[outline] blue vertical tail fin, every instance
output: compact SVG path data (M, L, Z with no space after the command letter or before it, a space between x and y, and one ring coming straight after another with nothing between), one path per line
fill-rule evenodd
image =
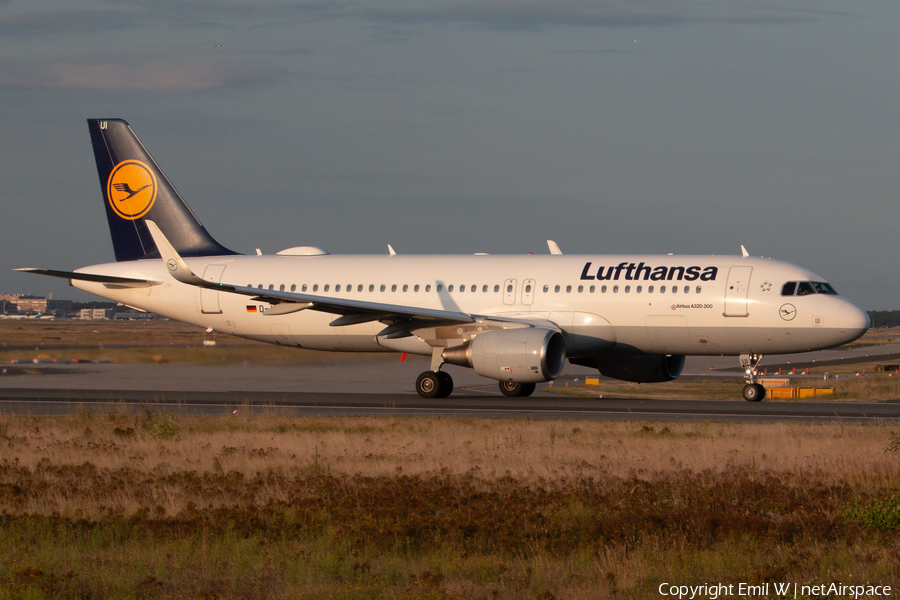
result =
M239 254L220 245L207 231L192 212L135 134L127 122L120 119L89 119L88 124L117 262L161 257L143 219L149 219L155 222L182 257L232 255Z

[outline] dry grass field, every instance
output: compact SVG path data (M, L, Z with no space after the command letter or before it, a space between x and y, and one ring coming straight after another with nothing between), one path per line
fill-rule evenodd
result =
M146 412L142 414L76 415L65 417L0 416L0 598L560 598L656 598L659 583L864 582L900 586L900 458L897 426L616 422L411 418L284 418L244 411L235 417L171 416Z

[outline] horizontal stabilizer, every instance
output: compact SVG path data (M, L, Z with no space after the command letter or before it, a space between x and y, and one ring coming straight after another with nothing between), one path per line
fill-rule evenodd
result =
M151 287L161 285L161 281L113 276L78 272L70 272L54 270L34 268L16 268L15 271L37 274L68 279L101 283L112 286L131 288Z

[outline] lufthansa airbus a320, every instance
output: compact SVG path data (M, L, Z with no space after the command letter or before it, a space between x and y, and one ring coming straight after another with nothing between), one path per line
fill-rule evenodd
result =
M662 382L678 378L687 355L738 355L747 380L742 397L752 402L765 396L755 374L762 355L819 350L851 342L868 330L869 318L861 308L836 293L822 276L787 262L743 256L563 255L552 241L550 255L503 256L483 255L447 256L428 255L336 256L314 247L292 247L271 255L243 255L221 246L203 227L126 122L119 119L91 119L88 124L117 262L84 267L73 272L31 268L19 270L69 279L72 286L131 307L246 338L293 347L342 352L404 352L432 357L430 368L417 377L416 390L423 397L447 397L453 390L452 379L442 368L445 363L473 368L479 375L496 380L506 396L528 396L537 384L557 378L566 361L598 370L602 375L632 382Z

